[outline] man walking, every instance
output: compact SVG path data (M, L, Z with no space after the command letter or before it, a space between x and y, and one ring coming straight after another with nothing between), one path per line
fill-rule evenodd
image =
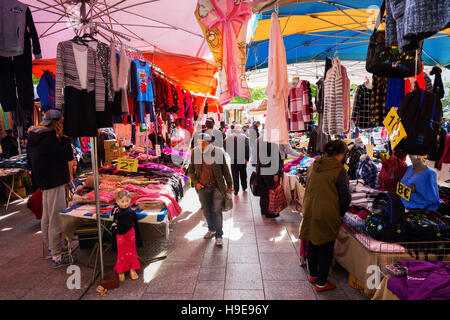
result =
M244 192L245 192L247 188L247 164L249 160L250 155L249 144L249 140L242 131L242 127L240 125L236 125L235 128L234 133L226 138L224 142L224 146L226 151L230 156L231 160L231 169L233 181L234 194L237 195L239 191L239 178Z
M232 192L232 179L225 158L224 152L222 148L216 147L211 144L213 139L211 136L205 133L198 134L198 147L194 148L191 157L191 161L188 170L192 185L194 186L198 193L202 209L208 225L208 231L203 238L210 239L215 236L217 246L222 246L223 242L222 238L223 234L223 218L222 213L223 203L227 192Z
M44 240L48 247L52 260L52 267L55 268L70 264L69 257L62 255L62 231L59 220L59 213L66 208L66 199L65 186L70 180L68 162L74 159L70 139L63 135L63 120L61 112L53 109L45 112L44 119L39 126L30 128L27 148L28 160L31 166L33 184L42 190L42 196L43 212L41 220L41 229Z
M260 123L259 121L255 121L252 125L248 131L249 131L249 140L251 152L251 161L252 165L256 164L256 141L259 137L260 136L259 129Z

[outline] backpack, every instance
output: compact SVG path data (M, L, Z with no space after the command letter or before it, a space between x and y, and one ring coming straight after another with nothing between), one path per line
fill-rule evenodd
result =
M367 217L365 223L365 229L374 239L385 242L395 242L402 241L405 237L405 209L400 197L396 194L383 192L383 193L378 194L374 200L371 212Z
M437 136L439 132L442 115L442 105L440 99L434 94L420 89L409 93L406 95L398 109L398 114L405 129L407 137L401 141L396 148L407 154L422 155L427 155L433 153L435 147L437 142Z
M398 183L403 177L407 169L407 165L405 161L399 160L394 154L388 159L382 161L382 168L379 174L378 178L381 190L386 191L392 193L396 193L396 188Z

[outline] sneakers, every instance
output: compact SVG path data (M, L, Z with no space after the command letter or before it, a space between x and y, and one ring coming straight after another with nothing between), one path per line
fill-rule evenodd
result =
M320 286L316 284L315 287L316 292L322 292L332 290L336 288L336 285L333 283L329 281L328 280L325 286Z
M214 237L215 233L216 232L210 231L208 231L204 236L203 238L206 239L212 239Z
M318 277L311 277L310 276L309 281L311 284L315 284L318 279Z
M61 255L59 259L53 259L52 257L52 263L51 267L55 269L58 268L70 265L71 263L72 265L72 260L70 256L66 255Z
M67 255L69 252L68 248L63 248L61 252L62 255ZM51 250L48 249L48 253L46 257L44 258L47 259L52 259Z
M219 247L223 246L223 242L222 238L216 238L215 246L216 245L217 246L221 246Z

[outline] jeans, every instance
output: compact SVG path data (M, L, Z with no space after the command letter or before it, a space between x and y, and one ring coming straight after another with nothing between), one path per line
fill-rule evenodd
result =
M334 241L321 245L317 246L309 242L308 245L307 259L309 272L311 277L318 277L317 285L322 286L326 285L329 272L331 268L335 241Z
M204 215L206 219L209 231L215 232L215 238L222 238L223 234L223 219L222 212L223 200L223 196L219 189L214 186L209 187L204 187L198 191L199 198Z
M241 185L243 190L247 189L247 165L245 164L231 164L231 170L233 181L233 187L235 192L239 192L239 178L241 181Z

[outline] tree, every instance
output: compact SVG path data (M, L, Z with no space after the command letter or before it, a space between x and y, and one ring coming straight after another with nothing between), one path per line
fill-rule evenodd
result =
M266 88L262 88L258 87L259 88L249 88L251 96L250 99L246 99L241 97L235 97L231 100L230 104L248 104L253 102L254 101L261 100L267 97L265 93Z

